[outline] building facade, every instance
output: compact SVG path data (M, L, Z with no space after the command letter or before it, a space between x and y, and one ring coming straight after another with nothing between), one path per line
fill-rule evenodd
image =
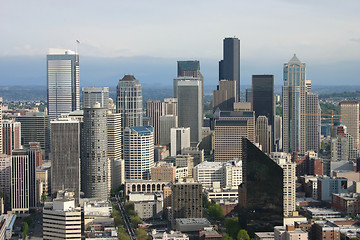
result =
M177 156L175 155L181 154L182 149L190 147L190 133L191 129L189 128L171 128L170 133L170 155L173 156Z
M47 58L47 98L48 114L52 120L58 117L62 114L66 114L72 111L80 109L80 91L79 68L79 55L71 50L54 49L50 49Z
M91 107L93 103L97 102L100 103L100 106L107 109L109 108L109 88L107 87L83 87L82 90L83 97L82 102L82 109Z
M116 103L116 112L121 114L123 124L123 128L127 127L142 126L143 118L143 114L142 91L142 87L139 81L132 75L125 75L119 82L117 86Z
M11 212L25 212L29 211L30 205L30 176L30 168L29 157L27 151L21 149L17 149L13 151L11 169L11 197L10 195L11 203Z
M347 128L348 133L353 137L354 141L354 147L359 150L360 150L359 137L359 103L355 101L342 101L344 102L340 102L340 114L343 115L347 115L346 117L344 116L341 119Z
M13 149L20 149L21 147L21 124L20 122L16 122L12 120L2 120L2 145L3 151L2 153L7 155L11 155Z

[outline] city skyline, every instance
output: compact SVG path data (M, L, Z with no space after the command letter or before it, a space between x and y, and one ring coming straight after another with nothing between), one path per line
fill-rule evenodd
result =
M91 1L86 4L75 2L70 9L67 1L55 4L45 2L33 4L10 2L3 4L5 14L1 16L3 24L0 28L7 36L0 47L0 63L6 64L0 68L0 85L28 83L37 84L44 84L43 57L51 47L75 49L75 39L79 40L78 52L82 59L82 86L92 85L100 80L108 86L109 81L119 79L124 74L138 75L140 80L146 82L167 82L171 85L171 79L176 76L175 68L177 60L200 60L206 85L210 83L216 84L218 73L217 64L222 55L222 40L227 37L238 37L241 42L241 74L242 84L250 83L252 74L275 74L275 84L281 83L281 66L294 52L311 67L309 71L314 80L320 84L337 84L341 82L348 85L356 83L356 68L360 61L357 53L360 49L359 17L356 11L360 4L356 1L348 1L340 6L336 1L316 2L305 1L293 3L278 0L270 3L263 1L259 4L248 1L222 3L213 1L193 3L191 9L182 3L168 4L162 1L157 1L151 4L143 1L135 3L111 3L111 9L106 5L99 5ZM194 31L193 38L186 38L178 32L188 32L188 25L195 23L199 26L199 31ZM6 63L21 59L15 72ZM184 20L174 16L186 9L189 17ZM157 79L155 74L161 69L167 69ZM104 61L115 62L113 67L105 65ZM31 63L36 68L28 68L26 63ZM127 9L119 15L118 9ZM67 12L68 18L60 13ZM96 11L97 19L92 17Z

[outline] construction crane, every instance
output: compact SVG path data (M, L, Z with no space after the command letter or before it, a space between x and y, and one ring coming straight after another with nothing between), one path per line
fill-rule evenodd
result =
M348 117L348 115L346 114L342 115L338 115L334 114L334 110L331 110L331 114L300 114L303 115L318 116L326 116L331 117L331 136L333 133L333 128L334 124L333 121L334 117Z

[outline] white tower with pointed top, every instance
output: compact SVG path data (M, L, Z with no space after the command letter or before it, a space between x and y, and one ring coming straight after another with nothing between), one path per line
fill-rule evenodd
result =
M283 151L290 153L294 152L305 153L306 149L306 114L305 116L306 108L306 64L301 62L294 53L294 55L287 64L286 62L283 67Z

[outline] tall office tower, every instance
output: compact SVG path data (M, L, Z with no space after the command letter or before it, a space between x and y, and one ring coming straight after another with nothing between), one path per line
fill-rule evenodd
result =
M247 88L246 91L246 97L245 95L246 102L251 102L252 104L253 91L252 93L253 89L251 88Z
M283 226L283 169L275 162L260 150L252 143L248 139L244 138L242 141L243 155L243 182L239 187L239 215L240 225L242 229L246 229L251 236L256 232L260 232L273 231L274 226Z
M160 117L164 115L163 104L161 101L157 100L148 100L147 103L146 116L149 117L150 117L150 124L154 129L154 143L155 145L160 143Z
M11 211L16 212L27 212L30 206L29 197L29 170L30 172L29 165L29 159L28 155L27 150L19 149L15 149L17 150L13 150L12 158L11 171Z
M174 79L174 87L176 90L178 98L178 127L190 127L190 140L192 145L195 146L201 141L202 137L203 110L202 96L203 94L201 90L202 88L202 83L200 79L201 78L182 77Z
M2 143L3 142L2 137L2 124L0 124L0 154L1 153L3 152L3 148ZM2 97L0 97L0 123L2 122L2 101L3 101Z
M10 210L10 206L11 180L11 174L12 166L11 168L12 161L12 157L8 155L0 154L0 198L3 198L5 207L6 210Z
M49 116L43 113L35 112L31 112L21 116L16 116L16 121L21 123L21 144L25 149L30 147L29 142L40 142L41 148L45 153L45 157L48 157L50 150L50 125Z
M255 129L256 135L256 142L260 144L262 148L262 151L268 155L270 154L270 135L269 131L268 118L265 116L258 116L256 120L256 125Z
M115 159L119 160L122 159L122 145L121 147L122 139L122 123L121 114L119 113L109 113L108 111L107 118L107 125L108 145L107 143L108 149L108 157L111 159Z
M314 151L318 152L320 148L321 125L321 109L320 107L318 95L313 93L307 92L306 97L306 150L309 151Z
M116 105L116 109L117 113L121 113L122 122L123 124L123 128L127 127L142 126L143 111L142 106L142 87L138 80L132 75L125 75L119 82L117 86Z
M344 102L340 102L340 114L343 115L347 115L347 117L342 117L341 119L347 128L347 132L354 138L354 147L359 150L360 150L359 137L359 103L356 101L342 101Z
M278 151L282 151L282 117L277 115L275 117L275 140L276 150Z
M29 187L29 207L33 209L39 206L37 205L39 201L39 200L37 197L36 178L36 165L37 155L38 151L29 149L27 149L28 159L28 163Z
M306 69L306 64L301 62L294 53L294 55L289 62L284 64L283 69L284 78L283 85L283 151L289 153L294 152L305 153L306 149L306 114L305 116L306 108L306 93L305 89Z
M213 91L213 111L219 109L223 111L232 111L234 103L237 99L236 90L237 89L236 85L236 81L224 80L220 80L216 90Z
M51 176L51 193L54 197L59 190L66 190L74 192L76 203L79 203L80 193L80 182L81 178L80 173L80 124L78 120L71 118L58 118L58 119L51 121L51 153L52 157ZM90 134L90 132L86 132L86 134Z
M2 141L3 153L7 155L12 155L12 150L15 149L20 149L21 147L21 124L20 122L16 122L12 120L3 120L2 123Z
M82 90L83 97L82 108L88 108L92 107L92 104L96 102L100 103L100 107L108 109L109 107L109 88L107 87L83 87Z
M176 218L203 218L202 193L202 184L195 182L182 182L180 183L174 183L172 186L171 204L172 206L172 222L173 224Z
M125 184L125 161L122 159L111 159L111 188L113 189L117 189L123 184Z
M150 180L150 170L154 165L154 139L153 128L150 126L145 126L143 127L126 127L124 130L124 149L125 171L125 178L132 180Z
M71 50L54 49L50 49L47 58L47 98L48 114L52 120L54 119L65 113L65 114L75 110L80 110L80 91L79 68L79 55Z
M177 103L177 98L164 98L164 114L167 115L173 115L177 116L177 107L178 101Z
M277 152L273 153L273 151L270 156L283 170L283 202L284 216L292 216L292 213L297 210L296 209L296 163L291 162L289 158L285 155L281 156L282 155L275 156Z
M251 142L255 143L255 113L252 111L241 111L239 112L220 112L219 118L215 119L214 135L215 133L214 154L214 161L219 162L227 162L235 158L242 159L242 138L245 137L251 141Z
M305 89L307 93L310 93L311 91L311 85L312 87L311 82L311 80L305 80Z
M255 114L256 120L260 116L267 116L268 122L270 129L270 150L273 151L275 150L274 143L274 129L275 125L274 123L275 109L274 86L274 75L252 75L252 107Z
M223 58L224 59L219 62L219 80L227 80L236 81L236 94L237 98L236 101L240 103L240 41L239 39L234 37L235 38L225 38L223 41Z
M35 161L36 167L37 167L42 165L42 160L43 156L40 144L39 142L31 142L29 143L30 147L29 145L29 150L34 152L36 158Z
M160 117L160 144L169 146L171 139L170 135L171 133L171 128L177 128L178 126L178 119L176 115L165 115Z
M203 76L200 72L200 62L196 60L194 61L190 61L178 61L178 72L177 77L190 77L199 78L201 82L201 91L203 94L204 82ZM174 93L174 97L177 97L176 93ZM203 101L203 95L202 97L202 103Z
M81 216L81 209L76 207L76 205L73 199L66 197L54 199L51 205L45 205L43 211L43 240L66 239L81 240L81 227L82 223Z
M99 103L94 103L92 107L84 109L84 120L81 138L82 145L81 154L81 186L86 198L94 198L107 199L109 195L109 161L107 151L108 136L107 121L107 109L101 107Z
M189 128L171 128L170 133L170 154L171 156L175 156L181 154L182 149L191 147L190 146L190 137L191 129Z

